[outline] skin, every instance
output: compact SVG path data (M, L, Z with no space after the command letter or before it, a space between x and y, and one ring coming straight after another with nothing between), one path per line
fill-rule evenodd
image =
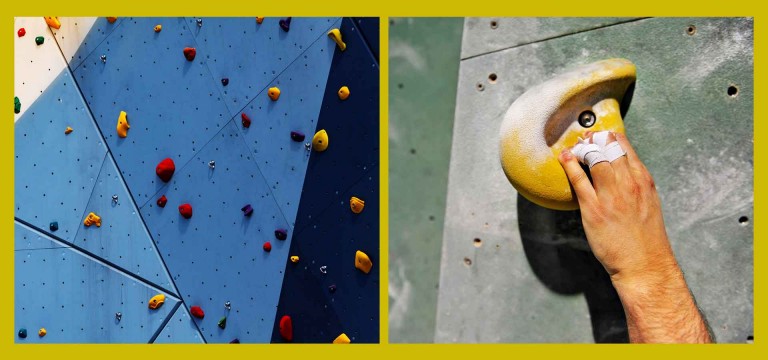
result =
M563 149L558 158L572 186L580 207L584 229L591 249L608 273L622 303L626 316L630 342L635 343L711 343L712 339L706 324L688 288L681 270L675 258L665 229L660 201L653 179L624 135L612 132L608 137L609 141L617 140L627 154L611 163L605 162L599 163L590 168L592 183L569 148ZM584 135L591 138L592 133L588 132Z

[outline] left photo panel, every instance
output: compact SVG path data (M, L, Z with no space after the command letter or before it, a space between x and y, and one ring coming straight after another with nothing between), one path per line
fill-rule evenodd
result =
M16 343L378 343L380 323L379 164L379 19L338 17L158 18L104 17L17 17L14 30L15 262L14 322Z

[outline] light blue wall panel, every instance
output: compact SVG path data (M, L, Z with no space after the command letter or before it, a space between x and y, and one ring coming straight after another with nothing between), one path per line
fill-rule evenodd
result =
M202 343L203 341L198 330L191 317L188 310L184 307L179 307L159 334L153 343Z

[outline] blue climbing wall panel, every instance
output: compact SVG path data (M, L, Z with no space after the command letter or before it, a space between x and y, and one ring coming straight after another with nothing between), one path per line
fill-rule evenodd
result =
M298 213L296 230L289 254L300 256L300 262L287 264L272 338L272 342L283 342L278 330L280 318L284 315L291 316L295 342L330 342L341 333L347 334L352 342L379 342L379 172L378 161L379 155L378 128L379 99L378 64L351 19L344 19L341 29L347 46L346 52L335 51L317 129L325 129L329 134L329 148L324 152L311 154ZM370 273L364 274L353 266L357 249L365 252L374 264ZM355 214L350 210L349 200L352 195L366 201L363 213ZM350 97L343 102L334 93L344 84L350 88Z
M17 221L15 228L15 323L17 329L26 328L29 334L26 339L16 338L17 343L70 343L75 342L104 343L149 342L160 329L180 301L166 293L165 304L155 311L147 308L147 302L152 296L164 292L126 273L120 272L60 242ZM37 330L44 327L48 334L44 337L38 337ZM120 322L115 318L118 311L122 314Z
M282 296L321 296L296 292L294 280L286 293L284 277L294 241L320 235L339 239L338 247L328 252L322 246L301 248L304 257L327 263L338 278L337 307L296 318L296 324L315 321L305 327L329 336L297 336L296 342L328 342L344 331L356 342L378 342L378 63L350 18L293 18L288 32L281 30L278 18L266 18L261 25L251 18L120 18L113 24L97 18L77 49L65 42L66 31L53 31L69 67L21 117L16 125L16 206L17 240L17 274L17 325L36 331L38 326L63 328L69 334L60 337L58 328L37 342L231 342L270 342ZM45 307L67 306L66 322L46 320L29 297L50 277L50 268L18 265L29 252L39 253L34 261L49 263L66 261L86 269L68 279L47 301ZM331 147L323 153L312 152L305 146L320 127L329 131ZM177 170L167 184L155 175L155 166L164 158L173 158ZM354 269L354 252L363 249L375 263L368 276ZM120 111L127 111L130 127L127 138L117 137L116 126ZM169 297L160 312L147 309L147 300L160 291ZM367 201L364 213L352 215L347 201L353 194ZM339 27L349 48L343 54L326 32ZM81 222L91 210L102 217L102 227L85 227ZM184 220L177 207L185 202L193 205L193 218ZM265 93L272 85L281 88L279 101L271 101ZM206 312L203 319L192 318L189 309L197 304ZM196 59L188 62L181 51L186 47L196 47ZM336 93L345 84L353 94L343 103ZM115 286L132 288L118 299L113 296ZM242 126L240 114L245 113L253 120L249 129ZM292 141L291 130L306 134L303 142ZM287 229L288 239L277 240L275 229ZM249 203L255 210L248 218L239 209ZM162 209L155 201L164 194L169 201ZM46 239L37 245L25 231ZM59 222L58 231L48 231L50 221ZM99 301L99 307L89 306L81 298ZM119 324L113 319L116 310L124 314ZM217 327L218 320L226 316L226 328ZM68 125L75 129L69 136L62 133ZM265 242L271 242L271 252L263 249ZM152 31L158 23L163 31Z

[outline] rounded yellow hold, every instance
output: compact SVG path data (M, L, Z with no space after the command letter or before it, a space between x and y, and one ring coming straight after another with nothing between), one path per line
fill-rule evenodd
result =
M290 261L293 263L298 263L299 261L299 256L290 256Z
M338 95L341 100L345 100L349 97L350 93L349 89L347 86L343 86L339 89L338 94Z
M344 333L341 333L338 337L333 340L333 344L349 344L352 342L351 341L348 336Z
M117 128L117 133L119 137L123 138L127 137L127 132L130 127L129 122L128 124L127 114L125 111L121 111L118 119Z
M163 305L166 298L164 294L157 294L150 299L148 303L148 307L151 309L157 309Z
M272 87L268 89L268 96L271 100L276 101L278 100L281 92L279 88L277 87Z
M327 33L328 37L332 39L337 45L342 52L346 49L346 44L343 42L341 33L339 29L338 28L334 28Z
M47 330L44 328L40 328L38 332L38 336L40 337L44 337L47 333Z
M350 200L350 207L352 212L356 214L358 214L362 212L365 204L363 200L354 196L352 196Z
M44 17L45 21L48 26L53 28L56 29L60 29L61 25L60 21L59 21L58 17Z
M90 212L84 220L83 222L86 227L90 227L91 225L95 225L98 227L102 226L101 225L101 217L97 215L94 212Z
M621 104L636 78L636 69L633 63L625 59L609 59L585 65L559 75L530 89L516 99L506 112L500 131L500 162L507 178L519 193L527 199L543 207L559 210L573 210L579 207L565 173L558 161L558 156L563 149L574 145L587 130L595 132L606 130L623 133L624 127L621 112ZM578 121L580 115L588 111L593 112L596 122L583 124Z
M369 257L363 252L358 250L355 255L355 267L363 272L367 274L369 273L373 265Z
M70 127L66 127L65 131L64 133L68 135L69 134L74 130Z
M154 27L154 32L158 33L162 31L162 25L159 24Z
M329 140L327 132L323 129L319 130L313 137L312 144L313 150L318 152L322 152L326 150L329 144Z

